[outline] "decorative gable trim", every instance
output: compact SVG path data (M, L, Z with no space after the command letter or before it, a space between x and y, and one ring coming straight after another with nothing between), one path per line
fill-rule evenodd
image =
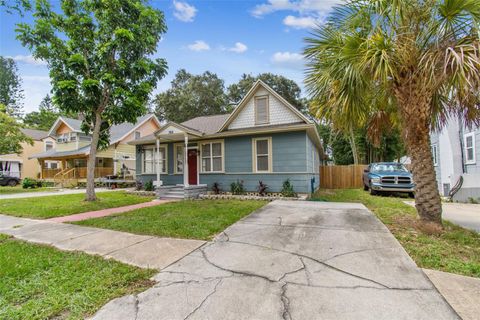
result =
M129 135L135 131L143 125L149 121L153 118L153 119L160 128L161 126L161 124L157 117L153 114L151 114L151 115L135 126L121 137L114 141L110 142L110 144L113 144L121 141L127 137Z
M262 87L275 97L296 115L304 122L308 124L313 123L307 118L291 104L269 86L261 80L257 80L240 102L237 107L226 120L218 132L221 132L228 128L229 125L236 119L240 112L244 109L248 102L253 96L259 87Z
M155 132L155 136L157 136L163 133L170 127L171 127L177 130L174 131L170 133L173 134L183 132L193 135L201 137L203 133L174 122L169 122L163 126L157 131Z
M48 136L54 136L60 124L64 124L65 125L73 131L71 132L82 132L77 130L76 130L73 128L60 116L61 117L58 117L54 124L52 126L49 132L48 131Z

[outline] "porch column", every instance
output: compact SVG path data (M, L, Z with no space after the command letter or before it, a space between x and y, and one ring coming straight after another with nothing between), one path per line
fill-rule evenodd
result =
M161 180L160 173L161 169L160 168L160 140L158 136L156 139L156 173L157 177L156 186L161 186Z
M189 172L188 165L188 136L186 133L184 136L184 161L183 165L184 181L184 186L188 187L189 186L188 175L188 170Z

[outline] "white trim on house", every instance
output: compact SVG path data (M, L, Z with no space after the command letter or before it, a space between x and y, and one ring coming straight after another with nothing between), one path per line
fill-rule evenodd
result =
M127 137L129 135L134 132L144 124L149 121L153 118L159 127L161 127L161 124L157 117L153 114L151 114L151 115L135 126L125 134L121 137L114 141L110 142L110 144L113 144L121 141ZM135 140L135 137L134 138Z
M258 137L256 138L252 138L252 172L257 173L269 173L273 172L273 162L272 141L272 137ZM259 170L258 167L258 156L266 156L268 157L268 169L266 170ZM267 141L267 154L261 154L259 155L257 152L257 141Z
M185 152L184 147L184 142L179 142L181 143L174 143L173 146L173 157L174 169L173 174L183 174L184 172L183 167L184 169L184 155L183 153ZM177 170L177 162L178 160L177 155L177 147L181 147L182 153L182 169L181 171Z
M202 174L217 173L224 173L225 171L225 152L224 141L223 139L219 139L217 140L212 140L200 141L198 144L200 148L199 149L199 155L201 159L200 165L200 169ZM215 157L218 158L218 156L213 157L213 148L212 144L215 143L220 143L221 145L221 165L222 167L220 171L214 171L213 168L213 160ZM203 154L203 146L209 144L210 144L210 157L209 155L210 163L210 171L204 171L203 164L204 155Z
M464 134L464 146L465 160L465 164L475 164L476 162L476 158L475 151L476 153L475 144L475 132L472 132ZM471 138L472 144L469 148L467 144L468 138ZM470 149L472 149L472 158L470 159L469 160L468 151Z
M141 174L156 174L157 170L156 166L157 160L157 153L156 146L147 146L142 149L141 156ZM149 161L152 161L153 169L152 167L153 172L145 172L145 151L148 150L152 150L153 152L153 158ZM165 161L165 170L160 171L161 174L167 174L168 172L168 145L164 144L160 144L160 149L164 149L165 159L162 159L162 161Z
M81 132L83 131L76 130L72 127L60 116L55 122L52 127L48 133L48 136L55 136L56 130L57 130L60 123L61 122L66 125L66 126L72 130L72 132Z
M271 94L275 97L288 108L303 121L307 124L311 124L313 122L307 118L296 108L261 80L257 80L252 87L243 98L235 109L226 120L218 132L221 132L228 128L228 127L238 115L244 108L257 90L260 86L267 90Z

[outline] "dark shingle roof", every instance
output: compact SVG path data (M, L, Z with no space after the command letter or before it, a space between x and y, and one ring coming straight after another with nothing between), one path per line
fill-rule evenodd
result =
M28 136L34 140L41 140L49 136L47 131L38 130L34 129L30 129L24 128L25 129L21 129L21 130L24 134Z
M192 129L199 131L206 134L212 134L218 132L226 120L231 114L219 114L221 115L202 116L191 119L181 123L181 125L185 126Z

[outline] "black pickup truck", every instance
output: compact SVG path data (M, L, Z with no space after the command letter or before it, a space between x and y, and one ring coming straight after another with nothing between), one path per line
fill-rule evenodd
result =
M15 177L14 177L0 173L0 186L9 186L13 187L20 183L21 180L19 178Z

